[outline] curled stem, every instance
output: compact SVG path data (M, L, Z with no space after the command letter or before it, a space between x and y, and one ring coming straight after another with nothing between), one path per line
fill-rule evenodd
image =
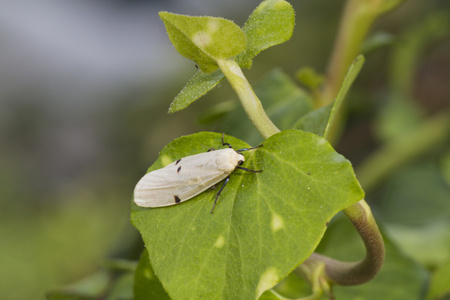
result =
M223 60L218 60L217 62L220 68L230 83L232 87L237 93L244 110L256 128L263 137L265 139L280 131L272 122L266 114L260 101L242 72L238 64L234 60L227 59Z
M365 201L362 200L345 209L344 213L351 221L363 240L366 250L366 256L361 260L357 262L343 262L318 254L314 253L305 261L309 264L316 264L325 263L325 275L329 281L341 285L358 285L370 281L378 272L383 264L385 252L383 239L369 207Z

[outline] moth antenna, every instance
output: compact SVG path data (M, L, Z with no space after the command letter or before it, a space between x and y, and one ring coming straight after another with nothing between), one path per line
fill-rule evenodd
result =
M253 170L238 166L236 168L240 169L250 172L258 173L256 172L261 172L264 170Z
M224 139L225 133L223 133L222 138L222 145L225 146L229 146L227 147L232 148L231 144L227 143L224 142Z
M217 150L215 148L206 146L207 145L201 144L203 146L206 148L207 148L207 152L213 151Z

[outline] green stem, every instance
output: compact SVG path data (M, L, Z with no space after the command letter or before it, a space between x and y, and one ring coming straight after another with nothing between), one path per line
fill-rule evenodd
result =
M331 59L328 65L326 76L327 79L319 100L318 106L323 106L331 103L338 92L341 84L344 79L347 70L351 63L359 53L360 47L375 17L373 14L369 14L363 9L365 5L361 5L363 1L347 0L341 21L337 37L332 54Z
M325 262L325 276L332 282L341 285L358 285L370 281L378 272L383 264L385 252L383 239L369 207L365 201L362 200L343 211L353 224L362 238L366 248L366 254L365 258L357 262L342 262L319 254L313 253L305 262L318 265Z
M338 32L337 39L335 43L330 62L329 62L326 75L327 79L319 100L318 107L323 106L328 104L333 101L346 74L348 68L356 57L360 52L361 46L365 39L369 30L376 19L385 12L392 9L404 0L348 0L346 3Z
M218 60L217 62L220 68L227 78L233 88L237 93L244 110L260 134L266 139L276 133L281 131L274 125L265 112L263 106L250 85L239 66L235 61L226 59L227 60Z
M326 80L319 97L317 98L316 107L321 107L327 105L332 102L335 98L345 77L347 70L353 61L361 51L362 45L373 23L379 16L387 11L393 9L404 0L348 0L344 9L336 40L326 74ZM342 107L336 116L336 120L330 129L328 140L332 143L336 140L342 129L342 121L345 111L345 107Z

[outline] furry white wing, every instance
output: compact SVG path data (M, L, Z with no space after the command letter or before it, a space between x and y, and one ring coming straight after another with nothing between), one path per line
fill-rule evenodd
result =
M221 170L217 164L218 156L228 154L223 151L228 149L221 150L203 153L190 156L180 159L170 164L163 168L147 173L137 184L134 191L134 201L138 206L147 207L160 207L174 205L192 198L227 177L233 170Z

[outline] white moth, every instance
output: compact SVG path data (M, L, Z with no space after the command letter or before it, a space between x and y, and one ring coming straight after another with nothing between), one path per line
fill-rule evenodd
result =
M134 201L138 206L145 207L161 207L173 205L183 202L192 198L213 186L224 179L226 179L216 196L211 213L213 212L219 196L229 179L229 175L237 168L252 172L262 172L239 167L244 163L245 159L240 152L257 148L261 146L237 150L232 149L230 144L224 143L222 138L222 144L228 146L229 148L211 151L181 158L161 169L150 172L143 176L136 186L134 192Z

